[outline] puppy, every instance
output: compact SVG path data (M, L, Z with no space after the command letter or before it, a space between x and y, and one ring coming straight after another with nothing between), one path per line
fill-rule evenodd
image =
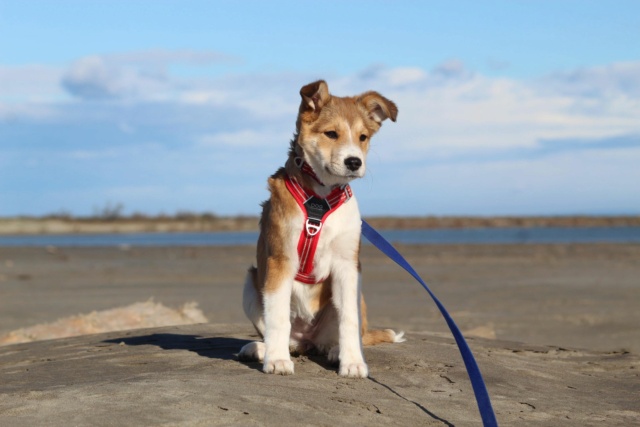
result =
M398 110L393 102L372 91L353 97L337 97L330 94L326 82L321 80L302 87L300 94L302 98L296 123L296 130L284 168L280 169L267 181L271 196L263 205L257 249L257 266L249 269L243 295L243 309L263 340L246 344L239 353L240 359L263 361L263 372L286 375L295 373L290 354L312 350L326 354L330 362L339 362L340 376L364 378L369 375L361 346L387 342L401 342L403 334L388 330L367 330L366 305L360 291L359 260L361 219L357 203L348 184L353 180L364 176L370 140L386 119L396 120Z

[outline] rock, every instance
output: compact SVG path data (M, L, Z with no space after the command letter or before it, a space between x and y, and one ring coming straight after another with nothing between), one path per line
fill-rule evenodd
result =
M240 347L256 337L245 324L201 324L115 332L0 347L0 425L20 426L119 425L332 425L481 425L479 414L462 360L452 338L439 334L409 332L405 343L366 348L365 353L370 370L370 378L364 380L344 379L322 357L302 356L294 358L297 374L287 377L262 374L260 363L242 363L235 357ZM503 425L549 426L636 425L640 422L638 368L640 361L636 355L626 352L601 353L552 347L536 347L496 340L470 339L470 343L486 381L499 422Z

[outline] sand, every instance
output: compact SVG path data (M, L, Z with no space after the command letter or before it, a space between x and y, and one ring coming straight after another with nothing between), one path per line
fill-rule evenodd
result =
M371 325L408 331L408 342L365 349L372 378L359 381L338 378L335 369L317 358L297 357L295 377L275 377L259 373L259 365L240 363L233 355L254 333L241 311L241 285L245 269L253 260L253 247L110 249L0 248L0 334L78 314L126 306L151 299L176 309L195 300L210 324L159 328L0 346L0 425L201 425L479 425L479 418L462 361L437 310L419 284L368 245L363 248L363 283ZM640 379L638 374L640 345L640 245L451 245L398 247L430 284L468 338L484 375L501 425L640 425Z
M93 217L77 218L64 214L45 217L24 217L0 218L0 235L17 235L87 233L128 233L237 231L258 230L258 218L249 216L222 217L211 214L184 213L173 216L160 215L155 217L136 214L126 217L116 212L108 212ZM640 216L554 216L502 217L448 217L371 217L366 219L375 229L416 229L521 227L640 227Z

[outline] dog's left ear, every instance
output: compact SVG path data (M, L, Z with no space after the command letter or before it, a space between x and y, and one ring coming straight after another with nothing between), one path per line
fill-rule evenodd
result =
M368 113L370 118L380 124L386 119L388 118L395 122L397 117L398 111L397 106L392 101L373 91L372 91L361 94L358 98L358 101L363 105Z

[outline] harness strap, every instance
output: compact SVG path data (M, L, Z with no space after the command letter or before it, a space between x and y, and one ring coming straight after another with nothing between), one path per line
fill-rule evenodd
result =
M322 186L326 185L320 180L311 166L300 157L295 157L294 160L295 165L304 173L313 178L316 182Z
M323 225L326 217L332 213L352 197L352 192L349 185L337 187L325 198L321 198L312 191L301 186L297 179L286 175L285 182L287 188L298 204L304 215L304 226L298 242L299 269L296 275L295 279L306 284L314 284L322 282L325 279L319 280L313 275L313 262Z

